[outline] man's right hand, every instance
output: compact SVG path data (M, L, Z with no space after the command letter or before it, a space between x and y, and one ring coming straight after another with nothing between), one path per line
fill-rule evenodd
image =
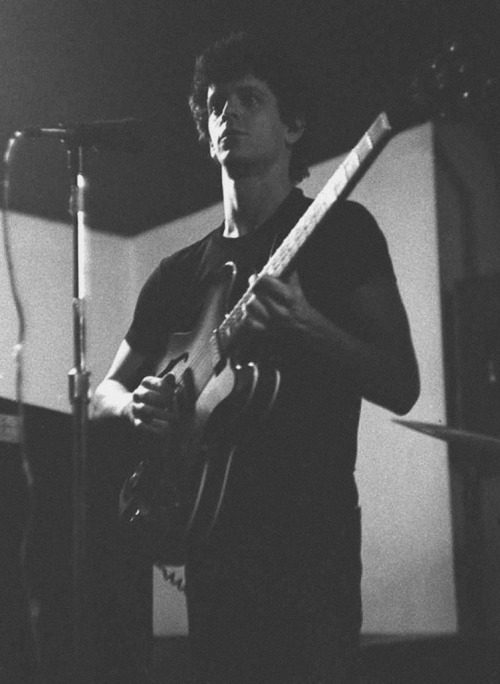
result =
M131 349L125 339L117 351L109 372L96 389L91 404L91 416L95 421L109 417L125 417L136 429L167 436L177 419L177 404L175 394L176 384L174 376L170 374L161 378L153 376L143 377L145 357Z
M175 379L171 374L161 378L150 376L146 376L132 393L132 399L124 406L123 413L137 429L155 433L161 436L167 436L177 418L177 411L175 397Z

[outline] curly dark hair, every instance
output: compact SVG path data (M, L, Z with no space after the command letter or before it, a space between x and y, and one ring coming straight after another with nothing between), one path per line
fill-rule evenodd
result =
M299 118L309 125L312 99L309 85L303 65L296 58L275 48L263 39L238 31L216 42L208 48L197 58L189 101L190 109L198 131L200 141L205 142L209 140L208 127L207 92L210 85L228 82L249 75L255 76L267 84L277 99L279 111L282 121L288 125L294 126ZM307 136L303 134L293 147L289 173L292 181L298 183L309 175L307 156Z

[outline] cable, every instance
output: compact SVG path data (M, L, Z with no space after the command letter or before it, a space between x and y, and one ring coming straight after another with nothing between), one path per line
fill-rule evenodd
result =
M28 610L29 624L33 641L35 663L40 677L39 682L43 684L41 677L41 650L38 629L38 621L40 610L39 601L32 597L27 569L27 553L28 545L33 526L35 507L34 477L27 447L26 433L25 429L24 390L24 360L23 356L26 333L26 319L16 277L10 239L9 213L10 167L11 158L17 141L22 137L22 132L18 131L8 141L4 155L3 207L2 212L3 242L7 266L8 278L18 322L17 341L14 348L15 376L15 393L19 427L19 448L21 463L27 489L27 515L20 548L20 560L23 586Z
M181 593L185 593L186 582L185 577L183 573L182 568L162 564L158 566L161 571L163 575L164 580L169 583L174 587Z

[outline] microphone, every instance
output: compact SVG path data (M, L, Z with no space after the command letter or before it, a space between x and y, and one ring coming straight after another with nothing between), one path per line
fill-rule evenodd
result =
M67 126L58 126L53 128L29 127L19 131L20 135L31 138L39 138L43 137L56 138L70 146L81 147L91 147L97 150L120 151L136 153L142 150L144 146L144 141L141 135L141 124L137 119L131 118L124 119L71 124Z

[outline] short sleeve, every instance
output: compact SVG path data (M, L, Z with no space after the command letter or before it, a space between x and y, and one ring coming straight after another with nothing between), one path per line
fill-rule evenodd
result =
M352 201L343 201L334 205L316 231L305 251L304 257L299 263L299 274L312 303L328 315L333 315L335 310L346 305L351 294L359 287L378 278L396 278L385 237L372 214L359 203Z
M143 285L137 300L132 321L125 338L133 350L153 359L166 351L171 333L191 330L200 308L200 275L206 263L206 254L210 233L207 237L163 259Z
M137 300L132 321L126 334L125 339L134 351L147 356L153 356L160 351L166 341L165 322L161 314L165 312L165 307L161 300L161 291L160 284L162 280L162 271L166 271L163 261L149 277L143 286Z
M336 255L337 267L344 277L350 288L355 289L362 284L381 277L395 278L394 270L390 256L386 239L372 214L363 206L357 202L349 201L338 204L338 209L332 212L330 230L323 231L322 239L330 241L330 249L335 250Z

